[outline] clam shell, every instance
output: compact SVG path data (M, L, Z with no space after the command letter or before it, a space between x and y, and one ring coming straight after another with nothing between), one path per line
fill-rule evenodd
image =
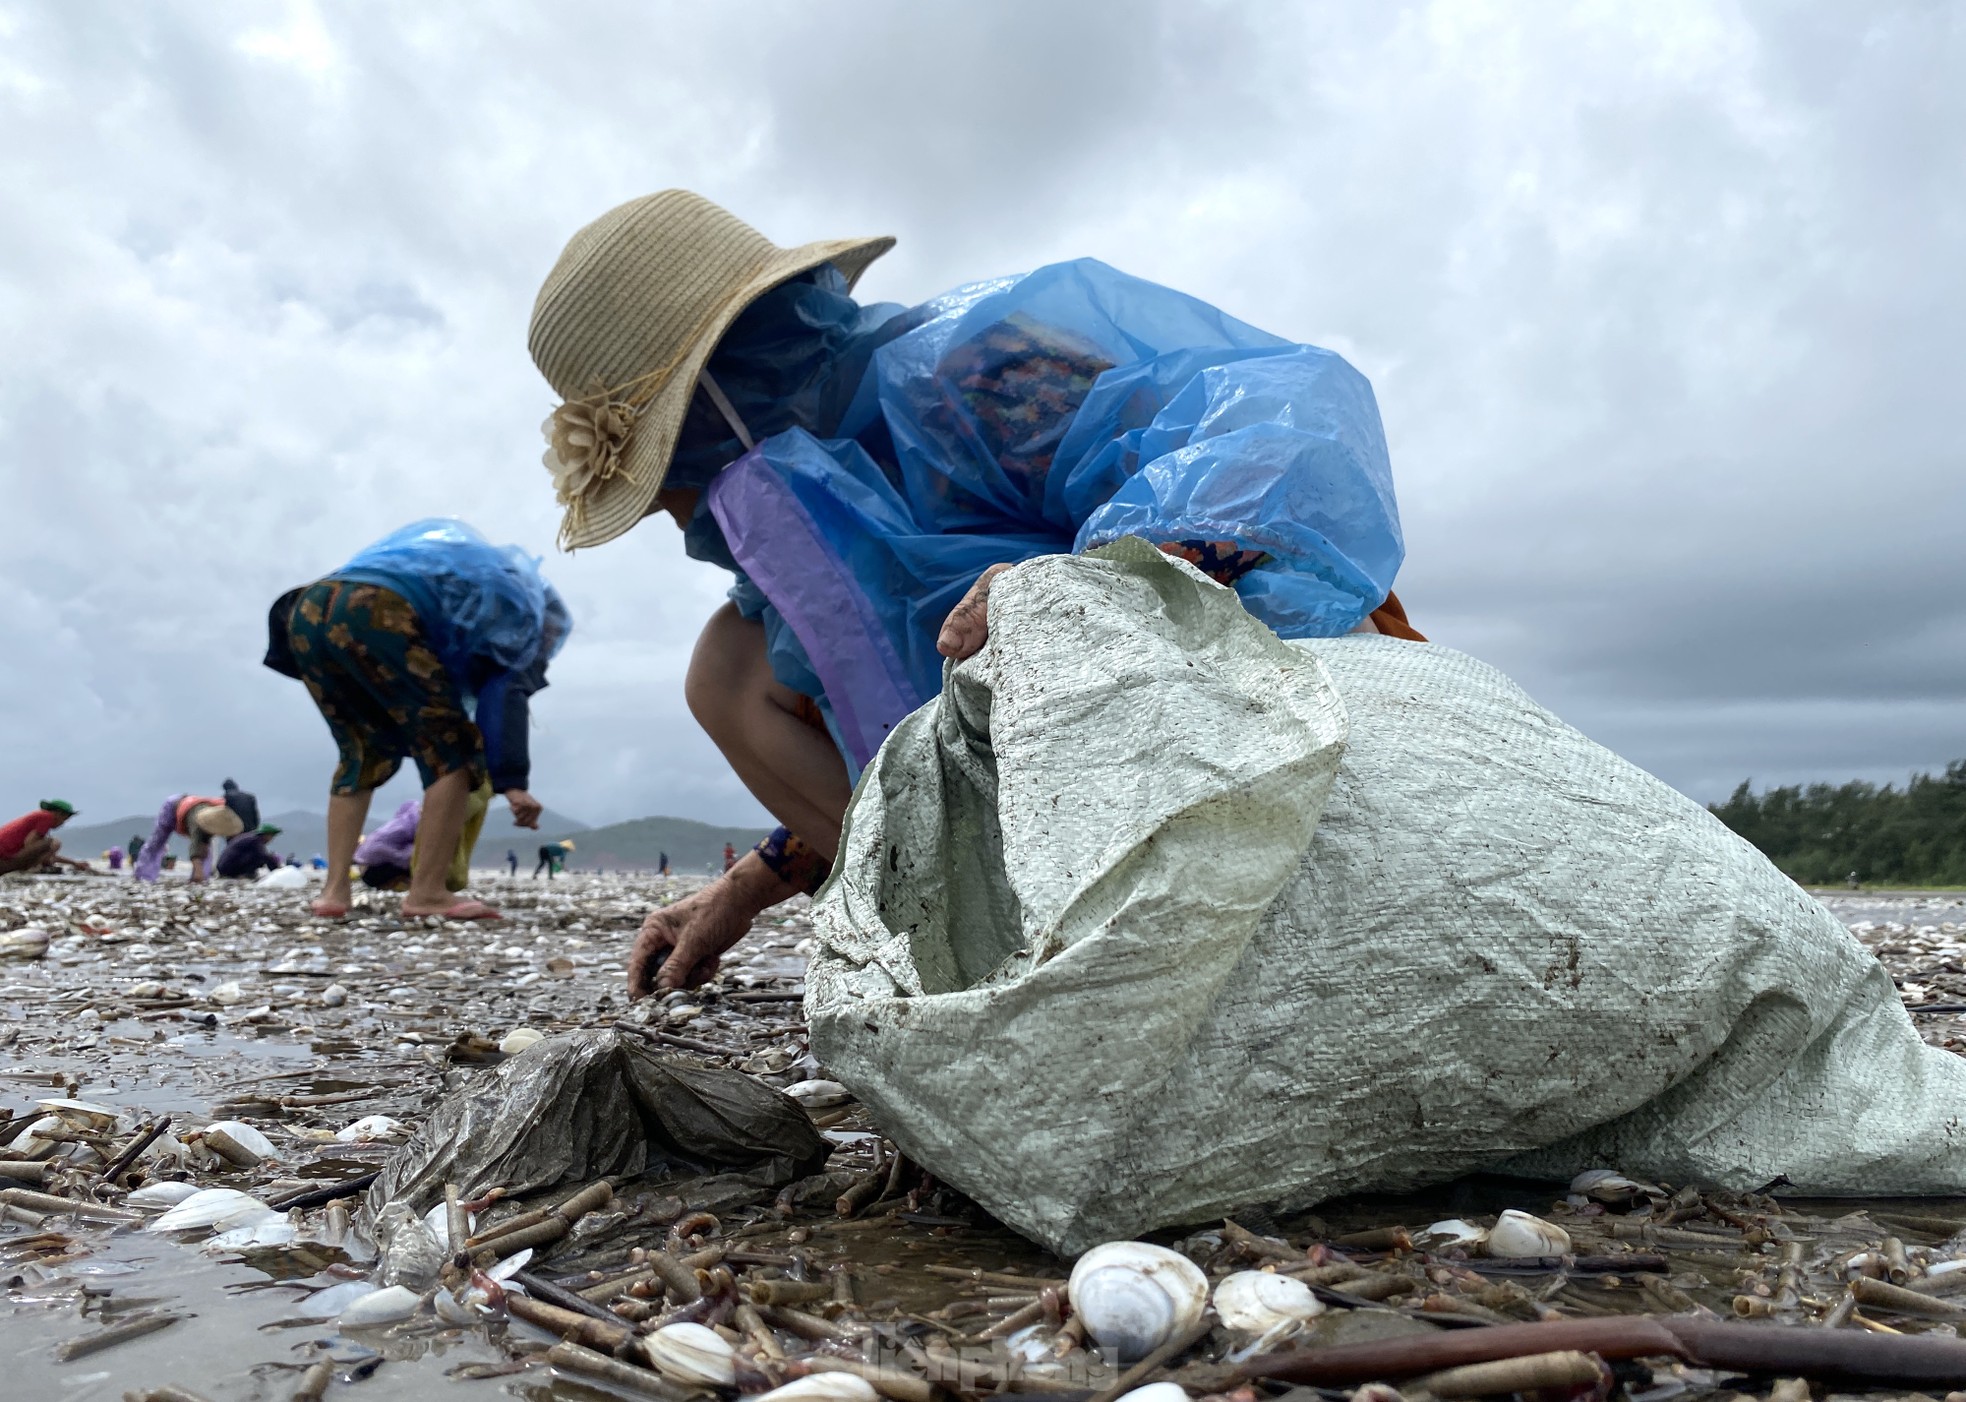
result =
M784 1093L809 1109L824 1108L844 1104L852 1098L847 1088L839 1082L825 1079L811 1079L798 1082L784 1088Z
M1447 1219L1431 1224L1418 1238L1430 1247L1457 1247L1475 1248L1487 1241L1489 1234L1486 1229L1463 1219Z
M395 1322L412 1317L416 1312L420 1299L418 1292L399 1285L373 1290L357 1298L337 1315L337 1323L346 1328L371 1327Z
M203 1133L202 1142L210 1149L235 1166L251 1168L277 1155L274 1146L264 1134L252 1126L241 1121L220 1121L208 1126Z
M321 991L318 1001L325 1007L340 1007L346 1003L348 996L348 989L339 983L332 983Z
M241 984L237 981L226 981L212 988L207 995L208 999L223 1006L236 1005L244 1000L245 994Z
M360 1118L336 1133L334 1137L338 1142L355 1143L381 1139L392 1139L407 1136L405 1128L400 1122L388 1116L377 1114Z
M1163 1381L1146 1385L1123 1394L1115 1402L1188 1402L1189 1394L1179 1384L1169 1381Z
M162 1210L175 1206L201 1191L194 1183L167 1180L146 1184L128 1193L124 1200L124 1205L147 1210Z
M1278 1328L1298 1324L1319 1314L1324 1308L1307 1285L1293 1278L1263 1271L1243 1271L1229 1275L1216 1285L1213 1297L1214 1308L1222 1323L1232 1331L1262 1336Z
M1579 1174L1572 1180L1568 1190L1569 1195L1609 1205L1621 1205L1645 1199L1663 1200L1667 1195L1658 1187L1633 1180L1615 1171L1606 1169L1592 1169Z
M731 1345L713 1330L703 1325L685 1322L666 1325L649 1334L643 1342L644 1352L652 1366L677 1381L712 1386L732 1386L735 1380L734 1351Z
M1209 1288L1205 1274L1184 1256L1166 1248L1136 1241L1105 1243L1087 1252L1075 1265L1068 1283L1068 1296L1074 1311L1084 1320L1087 1332L1100 1346L1114 1348L1123 1362L1136 1361L1197 1322L1208 1302Z
M47 931L33 927L24 927L12 931L0 932L0 958L34 959L44 957L51 941Z
M110 1108L77 1100L56 1098L37 1101L38 1106L59 1117L68 1127L88 1132L108 1131L114 1129L119 1119L119 1112Z
M378 1287L367 1281L358 1280L345 1282L319 1290L299 1303L295 1313L300 1317L315 1319L331 1319L337 1317L354 1302L376 1292Z
M872 1385L858 1375L844 1372L821 1372L793 1380L754 1399L749 1402L878 1402L878 1394Z
M239 1190L215 1188L199 1191L184 1199L147 1226L145 1230L158 1233L209 1228L224 1230L232 1226L245 1225L246 1214L272 1214L267 1204Z
M289 1245L297 1238L298 1229L281 1215L275 1213L270 1219L230 1228L219 1233L202 1244L200 1250L217 1251Z
M544 1039L544 1034L534 1028L522 1026L510 1030L498 1044L498 1050L505 1055L514 1055Z
M1487 1250L1490 1256L1505 1258L1526 1258L1562 1255L1571 1251L1571 1239L1563 1228L1527 1213L1511 1209L1503 1212L1488 1235Z

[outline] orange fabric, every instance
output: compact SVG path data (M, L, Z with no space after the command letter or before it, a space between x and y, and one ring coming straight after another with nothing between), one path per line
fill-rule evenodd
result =
M1389 592L1385 602L1370 615L1371 620L1381 634L1407 640L1424 642L1428 639L1411 626L1404 608L1396 594Z
M177 806L175 820L175 831L182 836L189 836L187 822L192 811L199 806L224 806L225 800L221 797L185 796Z
M797 719L814 728L825 730L825 725L823 714L817 702L812 698L803 694L797 694L791 714Z

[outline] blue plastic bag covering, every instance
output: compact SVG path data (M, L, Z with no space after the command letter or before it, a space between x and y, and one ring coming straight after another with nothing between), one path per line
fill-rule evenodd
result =
M455 518L430 518L410 523L358 552L334 577L378 584L399 593L410 603L446 670L469 693L495 673L519 672L555 655L571 631L571 614L539 569L539 560L515 545L494 546L468 524Z
M1266 334L1190 297L1086 259L961 288L912 310L862 309L824 277L748 312L710 367L760 442L719 474L709 463L742 450L708 423L685 429L676 485L696 485L710 470L704 513L689 531L691 554L731 565L745 578L732 597L765 621L775 675L818 700L855 771L865 763L894 724L940 690L936 633L961 595L988 565L1087 549L1130 535L1160 544L1258 552L1235 586L1250 611L1286 638L1346 634L1387 596L1404 553L1385 443L1369 382L1336 354ZM829 355L848 369L829 376Z

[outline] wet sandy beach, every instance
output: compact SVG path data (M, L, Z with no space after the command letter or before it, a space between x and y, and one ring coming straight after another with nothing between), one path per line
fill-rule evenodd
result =
M291 1397L325 1360L336 1397L618 1395L543 1359L553 1335L520 1319L451 1322L430 1313L368 1329L322 1318L317 1293L368 1278L374 1247L329 1208L337 1184L353 1193L444 1092L497 1061L515 1028L551 1032L616 1025L669 1054L742 1070L782 1088L823 1075L805 1047L799 1000L809 929L802 902L769 913L709 988L628 1007L623 962L643 910L690 890L695 881L573 876L549 883L485 877L481 890L511 917L491 927L402 920L384 895L340 925L308 919L302 893L221 885L140 887L110 878L14 878L0 884L0 932L47 931L45 954L0 958L0 1153L35 1163L22 1144L38 1122L68 1163L44 1185L1 1169L0 1346L11 1361L6 1396L99 1399L173 1385L215 1402ZM1857 1277L1918 1282L1965 1249L1966 1202L1824 1204L1664 1189L1605 1204L1544 1185L1468 1179L1412 1198L1348 1201L1280 1221L1259 1212L1160 1236L1219 1278L1253 1266L1305 1280L1327 1307L1306 1329L1325 1342L1429 1328L1445 1314L1490 1321L1686 1310L1810 1325L1835 1312ZM585 1296L599 1331L648 1329L665 1316L661 1289L647 1290L646 1252L666 1250L736 1302L782 1295L798 1304L722 1313L757 1390L795 1373L799 1357L870 1358L968 1394L1011 1388L1085 1395L1115 1380L1108 1361L1074 1346L1060 1291L1068 1268L888 1153L857 1107L818 1098L810 1109L836 1150L823 1175L790 1191L694 1201L689 1183L620 1184L609 1208L532 1256L527 1275ZM1966 896L1821 896L1892 971L1928 1042L1966 1053ZM129 1209L102 1169L166 1116L170 1122L127 1179L237 1189L289 1217L265 1242L214 1246L211 1231L151 1233L158 1208ZM1547 1262L1488 1261L1425 1232L1443 1218L1487 1219L1513 1206L1563 1225L1575 1249ZM1244 1339L1218 1327L1177 1374L1193 1394L1222 1385ZM214 1121L240 1121L263 1134L274 1152L250 1167L209 1153L196 1136ZM1625 1381L1648 1398L1735 1390L1727 1379L1687 1368ZM170 1316L156 1331L62 1362L62 1345L120 1324ZM100 1203L97 1222L29 1204L56 1180ZM1948 1315L1903 1316L1872 1302L1856 1313L1883 1329L1953 1331ZM43 1101L65 1099L119 1116L49 1130ZM186 1147L181 1163L156 1157L172 1139Z

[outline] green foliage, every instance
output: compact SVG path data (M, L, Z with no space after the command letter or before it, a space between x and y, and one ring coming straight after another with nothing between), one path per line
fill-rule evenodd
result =
M1854 871L1860 881L1877 884L1966 885L1966 759L1948 764L1943 775L1915 774L1904 788L1860 782L1773 788L1756 795L1744 781L1725 803L1709 807L1731 829L1755 845L1793 879L1804 884L1840 884Z

